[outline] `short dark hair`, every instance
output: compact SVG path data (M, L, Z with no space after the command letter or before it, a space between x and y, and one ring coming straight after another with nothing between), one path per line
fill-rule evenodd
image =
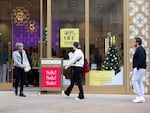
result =
M80 48L80 46L79 42L74 42L73 45L75 48Z
M135 37L136 42L140 45L142 44L142 39L139 37Z

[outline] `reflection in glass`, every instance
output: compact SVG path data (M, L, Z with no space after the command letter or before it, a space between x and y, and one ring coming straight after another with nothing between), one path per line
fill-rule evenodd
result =
M90 61L91 71L98 71L99 75L101 73L103 74L98 76L103 77L99 79L99 82L104 83L100 85L123 85L123 68L124 64L123 60L123 0L106 0L108 1L100 0L90 0L90 38L89 40L90 44L89 48L90 56ZM97 60L95 61L94 57L96 48L97 48L101 56L101 62ZM106 75L106 77L104 73L107 71L114 71L115 74L113 76L111 75ZM129 5L136 8L131 12L134 13L130 15L132 15L138 10L136 6L133 3ZM97 65L96 61L100 62L101 65L100 68ZM137 32L139 31L135 31L135 35ZM91 77L94 75L90 75Z
M52 53L53 57L58 57L62 58L66 60L69 59L68 53L71 51L72 51L72 47L68 47L67 45L64 45L62 48L60 43L62 36L60 35L60 31L63 29L70 29L75 28L79 29L79 40L81 47L82 50L84 50L85 43L84 43L85 38L84 34L85 30L85 11L85 0L52 0ZM71 68L67 70L63 70L64 77L62 78L68 79L66 80L70 79L71 72ZM68 37L66 38L71 39L72 37L70 38L67 34ZM83 81L85 81L84 76L81 77L83 77Z

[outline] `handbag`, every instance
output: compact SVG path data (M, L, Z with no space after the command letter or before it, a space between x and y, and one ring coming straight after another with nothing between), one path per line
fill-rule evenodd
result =
M26 65L24 69L25 72L29 72L31 70L31 66L30 65Z
M90 71L90 67L88 62L86 58L84 60L83 71L84 73L88 73Z

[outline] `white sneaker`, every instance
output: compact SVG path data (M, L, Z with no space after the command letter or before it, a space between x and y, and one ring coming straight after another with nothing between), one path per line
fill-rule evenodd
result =
M144 97L140 96L138 96L133 100L132 101L132 102L137 103L144 103L145 101Z
M76 100L80 100L77 96L75 99Z
M146 101L144 97L142 96L140 96L142 104L143 103L147 102Z
M68 94L67 96L63 90L62 93L63 98L64 97L68 97Z
M85 100L83 99L85 98L81 99L77 97L76 96L75 100Z
M62 97L64 95L64 91L62 89Z

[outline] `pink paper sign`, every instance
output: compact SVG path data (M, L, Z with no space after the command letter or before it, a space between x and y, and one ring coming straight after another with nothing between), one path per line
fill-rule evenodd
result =
M43 85L41 85L42 87L43 88L60 88L61 86L61 68L59 67L42 67L42 76L41 81L42 79L41 83L42 82L41 84Z

